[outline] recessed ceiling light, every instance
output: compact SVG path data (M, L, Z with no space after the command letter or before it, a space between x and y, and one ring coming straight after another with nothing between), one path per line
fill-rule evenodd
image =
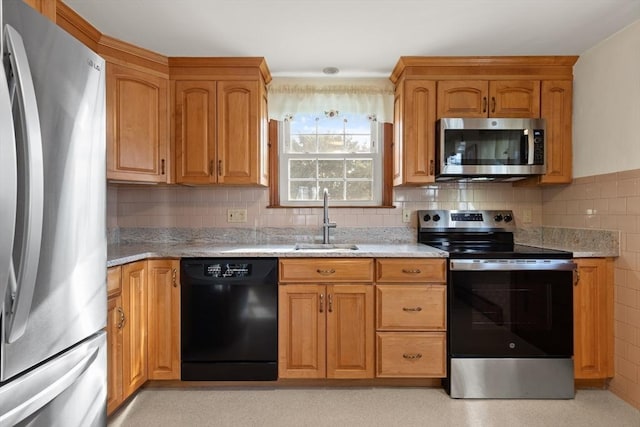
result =
M330 75L336 74L340 71L339 70L337 67L326 67L321 71L325 74Z

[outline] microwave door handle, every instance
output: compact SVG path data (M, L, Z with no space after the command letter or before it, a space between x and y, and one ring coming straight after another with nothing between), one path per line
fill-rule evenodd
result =
M535 140L533 129L529 129L528 139L528 143L527 164L529 165L533 165L535 160L534 156Z
M1 237L0 242L0 307L4 306L4 300L12 266L12 257L15 227L17 200L17 156L11 103L4 66L0 66L0 154L0 207L0 233Z
M11 72L13 100L18 109L23 120L15 126L21 126L23 139L17 143L22 145L16 150L22 150L24 159L24 183L17 190L23 192L25 218L21 221L24 225L23 230L16 230L17 238L15 244L21 245L14 250L14 266L15 278L12 282L10 308L3 323L6 343L12 343L19 339L26 329L36 283L42 237L44 199L43 152L41 131L34 86L22 38L17 31L7 24L4 31L5 45L11 67ZM16 254L20 259L15 259Z

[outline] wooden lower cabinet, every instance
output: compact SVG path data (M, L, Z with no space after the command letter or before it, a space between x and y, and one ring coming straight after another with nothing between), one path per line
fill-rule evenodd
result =
M574 260L578 267L578 274L574 289L574 375L576 380L587 380L611 378L614 374L613 337L613 260L609 258L585 258Z
M329 285L307 284L288 284L279 286L279 378L374 378L374 321L373 286L369 284L343 284Z
M148 380L159 380L180 379L180 280L179 276L180 264L179 260L164 259L148 260L148 271L149 275L148 294Z
M376 376L380 378L421 378L438 378L446 376L446 334L439 332L377 332L376 337L376 352L377 356L376 371Z
M123 370L123 339L124 311L122 307L121 267L113 267L108 269L107 285L108 289L107 312L107 326L106 330L107 336L107 413L111 413L122 403L123 399L122 374Z
M123 302L122 306L126 317L123 330L123 347L124 351L123 366L123 398L125 399L133 393L148 380L147 359L147 261L139 261L122 266L122 275L123 287L122 296Z
M376 282L375 289L376 311L376 378L446 378L446 262L442 259L421 259L397 258L397 259L376 259Z

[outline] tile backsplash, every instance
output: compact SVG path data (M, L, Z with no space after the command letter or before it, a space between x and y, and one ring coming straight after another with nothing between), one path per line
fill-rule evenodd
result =
M110 229L143 228L239 228L259 229L268 228L292 228L320 229L323 218L322 207L304 208L269 208L268 189L237 187L127 186L109 186L108 192L108 225ZM416 188L394 188L394 208L344 208L330 207L330 221L337 223L338 230L332 230L332 234L342 228L416 227L416 209L513 209L518 227L539 227L542 223L542 189L513 187L510 183L445 183ZM227 223L227 210L234 208L247 209L247 223ZM405 208L411 211L410 223L403 223L402 212ZM110 235L117 236L112 230Z

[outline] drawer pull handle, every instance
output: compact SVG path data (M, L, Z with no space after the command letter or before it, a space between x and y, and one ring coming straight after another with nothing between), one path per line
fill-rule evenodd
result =
M324 276L333 274L336 272L335 269L318 269L316 270L318 274L324 275L326 275Z
M126 322L126 317L124 311L122 307L118 307L117 310L117 311L119 315L119 320L116 326L118 330L119 329L122 329L124 326Z
M402 269L402 272L408 274L420 274L421 272L421 270L419 269Z
M410 360L416 360L421 358L423 354L419 353L413 354L404 353L403 356L403 358Z
M321 293L319 297L319 309L320 313L323 313L324 311L324 294Z
M418 312L422 311L422 308L420 307L403 307L403 311L408 312Z

